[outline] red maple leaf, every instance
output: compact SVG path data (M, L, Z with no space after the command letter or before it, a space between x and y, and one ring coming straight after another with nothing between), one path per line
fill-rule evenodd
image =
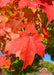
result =
M45 5L45 3L46 3L50 5L52 5L52 1L54 0L36 0L37 5L38 4Z
M22 59L24 62L22 69L22 70L27 67L27 66L32 64L33 60L34 60L35 54L37 54L44 57L45 47L41 41L43 38L44 37L39 34L38 33L38 32L35 28L34 24L32 23L30 24L28 24L24 32L20 32L19 35L20 33L20 37L11 41L6 44L5 52L6 51L8 51L8 55L11 54L17 53L16 54L16 56L19 56L20 61Z
M15 20L14 19L10 20L10 21L6 23L6 27L8 28L12 28L10 29L14 32L18 32L17 31L24 27L22 20L23 19Z
M54 6L52 5L51 5L46 4L46 5L43 9L43 13L44 11L47 15L48 19L47 27L49 23L53 20L54 20Z
M4 66L5 62L5 57L1 56L0 57L0 66Z
M6 69L8 65L9 67L11 64L10 59L6 59L6 57L2 56L0 56L0 67L6 66Z
M44 38L46 38L49 43L49 39L48 32L49 32L46 27L42 24L41 29L42 34L43 32Z
M13 3L13 0L0 0L0 8L4 7L4 5L5 7L7 3Z
M27 5L28 5L30 9L31 6L32 10L36 8L37 4L36 5L36 0L20 0L18 4L19 4L20 9L26 8L24 7Z
M1 15L0 16L0 36L2 36L6 33L4 31L5 27L5 17Z

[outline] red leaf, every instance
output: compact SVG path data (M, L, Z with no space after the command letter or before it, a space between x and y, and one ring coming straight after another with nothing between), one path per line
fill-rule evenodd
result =
M37 4L36 5L36 0L20 0L19 3L20 10L21 9L25 8L26 5L30 6L29 7L30 9L30 7L34 9L36 8Z
M2 36L6 33L4 31L5 27L5 17L1 15L0 16L0 36Z
M11 63L9 59L5 59L7 58L3 56L0 56L0 65L1 67L9 65L10 67Z
M4 7L4 5L5 7L7 3L13 3L13 0L0 0L0 8Z
M36 0L36 3L41 5L45 5L45 3L46 3L50 5L51 5L53 0Z
M45 8L42 10L47 13L48 20L47 27L49 23L53 20L54 20L54 6L52 5L48 5L46 4Z
M5 57L1 56L0 57L0 66L4 66L5 62Z
M10 21L6 24L6 27L11 28L11 29L13 32L17 32L19 30L24 27L24 26L21 19L19 20L14 20L14 19Z
M22 35L20 31L20 37L18 38L9 42L9 43L6 44L6 48L5 48L5 51L8 51L8 56L9 54L13 54L16 53L18 57L18 55L20 60L22 59L24 61L24 64L23 64L22 70L27 67L28 65L31 65L33 61L34 60L35 54L37 54L40 55L44 57L45 47L41 41L44 38L41 35L38 34L38 31L34 29L35 27L34 27L34 24L30 25L28 24L28 27L26 27L26 30L24 32L22 32ZM33 30L32 29L33 28ZM29 30L27 31L27 30ZM33 31L35 31L33 32ZM29 28L30 27L30 28ZM31 34L30 34L31 33Z
M44 39L45 37L48 41L49 43L49 39L47 31L48 32L49 32L43 24L42 23L41 30L44 35Z

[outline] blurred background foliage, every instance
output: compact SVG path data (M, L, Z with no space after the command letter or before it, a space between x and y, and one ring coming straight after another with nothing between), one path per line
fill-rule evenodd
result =
M47 28L50 32L49 39L49 43L47 43L46 49L46 53L48 53L51 57L51 58L54 62L54 21L52 21Z

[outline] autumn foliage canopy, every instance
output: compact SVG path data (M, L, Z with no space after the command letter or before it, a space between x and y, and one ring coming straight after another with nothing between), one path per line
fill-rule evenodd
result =
M26 68L27 66L32 64L35 56L35 54L37 54L43 57L44 57L45 49L46 49L44 40L48 40L46 41L49 42L49 36L50 34L48 30L47 31L47 27L52 20L54 20L54 1L52 0L0 0L0 50L1 48L0 52L2 53L2 56L0 56L0 64L1 68L7 68L9 69L12 62L11 63L11 59L9 59L9 55L12 59L13 55L15 55L15 57L19 57L19 60L23 60L24 63L23 64L22 70ZM45 25L44 26L45 15L47 16L48 20L47 24ZM4 54L5 56L5 57L3 56ZM40 31L39 29L40 27Z

